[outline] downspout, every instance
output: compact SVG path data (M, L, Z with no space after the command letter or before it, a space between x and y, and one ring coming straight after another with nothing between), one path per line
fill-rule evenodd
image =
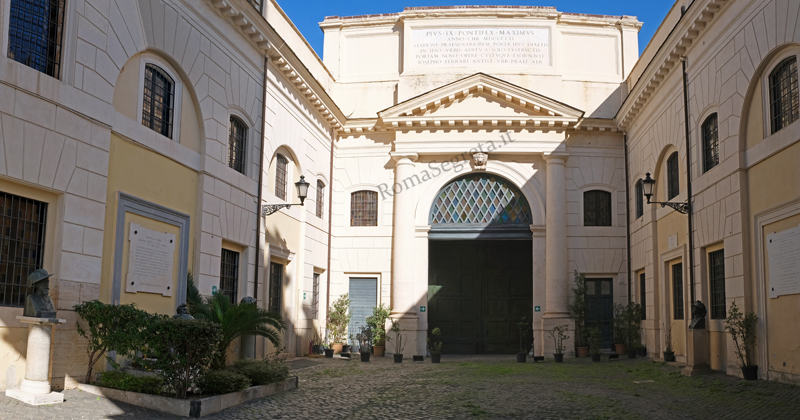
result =
M328 243L327 250L328 254L327 275L326 298L326 329L329 319L330 297L331 273L330 267L331 267L332 246L331 242L332 236L332 219L333 175L334 145L335 147L335 131L331 128L331 143L330 158L329 179L328 177L329 185L329 207L328 216L329 220L328 225Z
M629 163L629 156L628 149L627 134L623 134L624 144L625 173L626 185L625 191L627 207L626 208L626 222L627 260L627 281L628 303L632 302L632 294L631 271L632 264L631 261L631 253L630 208L631 201L630 192ZM641 305L645 305L643 301Z
M260 157L259 169L256 213L257 217L256 258L262 261L256 261L254 272L254 297L258 302L259 266L263 260L261 257L261 249L260 245L261 237L261 205L262 201L264 156L266 116L267 83L268 57L264 56L263 88L262 109L262 117L261 121L262 127L261 134ZM253 340L254 349L253 353L255 356L257 347L256 340Z
M688 225L689 235L688 239L689 249L689 261L690 269L689 273L690 285L690 299L692 305L695 301L695 286L694 257L693 222L693 201L691 175L690 140L690 136L688 100L688 77L686 69L686 58L682 56L683 84L684 110L686 151L687 161L687 183Z

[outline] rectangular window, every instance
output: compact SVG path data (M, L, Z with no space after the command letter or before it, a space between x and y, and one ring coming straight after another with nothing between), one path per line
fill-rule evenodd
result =
M145 73L143 99L142 124L147 127L168 138L172 138L174 103L174 81L166 72L154 65L150 64L145 64Z
M323 218L324 212L324 190L325 186L322 182L318 180L317 183L316 207L316 214L318 218Z
M288 171L288 160L282 155L278 154L276 160L275 188L275 195L282 200L286 201L286 187Z
M276 314L281 314L282 296L282 281L283 265L274 262L270 264L270 277L268 310Z
M232 304L237 303L238 293L239 261L240 253L226 249L222 249L220 275L220 288L218 293L224 294L230 298Z
M319 311L319 291L320 273L314 273L313 276L312 304L312 318L317 319Z
M643 271L639 276L640 297L641 313L641 319L643 320L647 319L646 312L646 283L645 274Z
M0 306L24 306L26 296L33 292L32 288L27 287L27 276L32 272L43 267L43 261L47 210L48 204L42 202L6 193L0 191Z
M704 158L703 162L704 172L709 170L716 166L719 162L719 149L718 126L718 121L717 114L715 113L706 119L702 126L702 130L703 152Z
M366 191L357 191L351 194L351 226L377 226L377 209L378 205L377 192L364 190Z
M598 190L594 190L584 192L584 226L612 226L611 193L606 191Z
M644 212L644 204L643 185L640 179L635 185L635 205L636 217L637 219L643 216Z
M238 172L244 174L245 172L245 156L247 132L247 127L242 121L235 117L231 116L229 124L229 136L228 159L228 165Z
M678 320L684 320L684 308L683 285L683 280L682 263L679 263L672 266L673 300L673 319Z
M674 151L667 160L667 202L679 194L680 189L679 184L679 170L678 153Z
M771 133L775 133L800 118L800 94L798 90L797 58L793 56L785 59L774 69L769 78L770 90L770 101Z
M59 78L62 40L64 21L65 0L11 0L10 8L8 57L48 75L55 78Z
M708 254L709 262L709 274L711 293L711 319L726 319L726 304L724 258L724 249L717 250Z

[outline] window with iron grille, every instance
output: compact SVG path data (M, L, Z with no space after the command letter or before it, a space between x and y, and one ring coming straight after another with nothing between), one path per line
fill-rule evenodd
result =
M683 286L683 280L682 263L672 265L673 312L673 319L678 320L684 320L684 309Z
M715 113L706 118L702 125L703 158L703 167L704 173L719 164L719 149L718 126L718 118L716 113Z
M647 319L646 310L646 284L645 273L643 272L639 274L640 292L641 317L642 321Z
M635 204L636 218L642 217L644 213L644 202L643 185L640 179L635 185Z
M233 116L230 117L229 132L229 142L227 154L228 166L243 174L245 173L245 156L247 133L247 126L239 119Z
M317 182L316 207L316 216L323 219L324 211L324 190L325 186L322 181L318 180Z
M168 138L172 138L172 134L174 114L174 92L175 82L164 70L152 64L145 64L145 73L143 99L142 124L151 129Z
M270 279L268 305L268 310L275 314L281 314L282 298L282 281L283 265L272 262L270 265Z
M275 195L279 198L285 201L286 199L286 184L287 176L288 160L282 155L278 154L276 160L275 183Z
M377 209L378 205L377 192L364 190L351 193L351 226L377 226Z
M232 304L236 304L238 297L239 260L240 253L226 249L222 249L220 275L220 288L218 292L229 297Z
M724 250L720 250L709 253L709 273L711 293L711 319L726 319L726 313L725 275L724 264Z
M612 226L611 193L609 192L600 190L584 191L584 226Z
M64 18L65 0L11 0L9 26L8 57L48 75L59 79L60 73L61 55Z
M678 153L674 152L667 158L667 200L670 200L678 195L680 190L679 183L679 170Z
M797 62L796 57L792 56L782 61L772 72L769 77L770 95L770 111L771 133L775 133L795 121L800 117L800 95L798 91L798 85Z
M27 287L27 276L32 272L43 267L43 261L47 210L48 204L42 202L6 193L0 191L0 306L13 306L20 307L24 306L26 296L33 292L33 288Z
M317 319L319 311L319 291L320 273L314 273L313 276L312 304L312 319Z

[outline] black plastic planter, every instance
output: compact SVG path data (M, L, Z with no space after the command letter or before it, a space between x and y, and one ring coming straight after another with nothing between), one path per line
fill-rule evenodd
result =
M743 373L743 378L746 380L757 380L758 378L758 366L756 365L754 366L749 366L741 367L742 375Z
M431 354L431 362L434 363L440 363L441 359L441 354Z
M664 361L667 362L674 362L676 361L674 351L668 351L670 352L664 351L663 353Z
M637 355L640 357L646 357L647 355L647 351L646 347L642 347L637 349Z
M334 350L332 349L326 349L324 350L325 354L325 357L328 358L332 358L334 354Z
M363 352L361 353L360 354L361 358L361 362L369 362L370 360L370 356L371 354L367 352Z
M344 345L343 344L341 353L349 353L350 351L351 346L349 345Z
M600 362L601 356L601 354L599 353L595 354L592 354L591 356L591 360L594 362Z
M559 354L554 354L554 356L555 362L560 363L564 362L563 361L564 355L563 353Z
M634 350L628 350L627 355L629 359L635 359L637 356L637 352L634 348Z
M403 361L403 354L393 354L394 363L402 363Z
M516 354L516 361L519 363L526 363L527 359L527 354L525 353L520 353Z

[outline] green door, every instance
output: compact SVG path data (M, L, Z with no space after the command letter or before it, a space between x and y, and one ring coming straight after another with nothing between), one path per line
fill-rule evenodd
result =
M501 240L485 241L474 240L470 241L431 241L429 248L429 291L428 295L429 317L429 330L439 326L442 332L443 352L453 354L512 354L517 352L519 347L519 336L516 324L523 316L532 319L532 249L530 240ZM530 337L526 337L524 345L529 345Z
M585 298L587 306L587 311L586 326L590 327L595 325L599 326L602 332L602 343L601 348L611 348L613 344L613 306L612 279L608 278L591 278L585 280L586 284L586 294Z

